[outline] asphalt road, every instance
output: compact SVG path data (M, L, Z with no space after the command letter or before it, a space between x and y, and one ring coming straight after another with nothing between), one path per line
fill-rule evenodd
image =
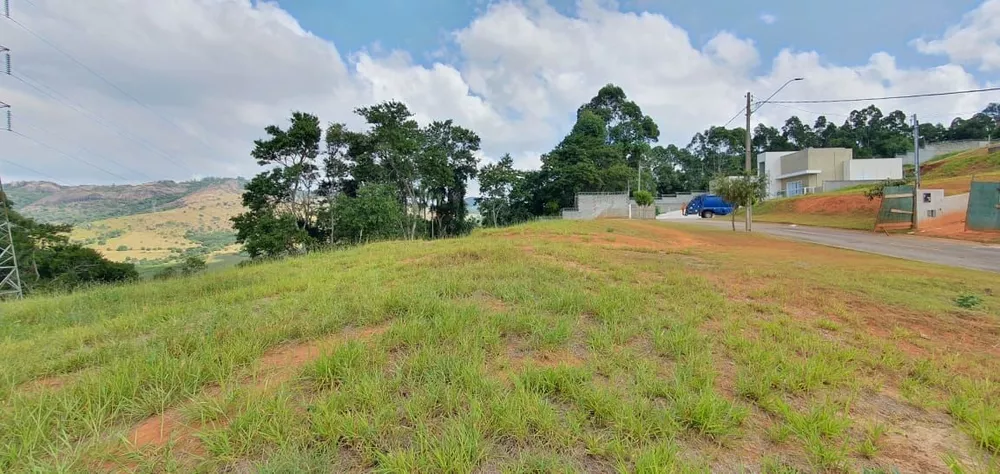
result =
M789 239L917 261L1000 273L1000 245L992 245L944 239L906 235L889 235L867 232L815 227L762 223L754 222L754 231ZM664 219L665 222L678 222L730 228L731 224L728 220L714 219L683 218L679 219ZM737 229L742 231L742 222L737 222Z

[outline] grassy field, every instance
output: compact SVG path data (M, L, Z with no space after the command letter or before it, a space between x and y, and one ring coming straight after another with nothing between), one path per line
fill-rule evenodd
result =
M934 266L738 233L637 221L553 222L479 232L468 238L428 242L392 242L171 280L106 288L3 305L0 324L0 472L40 471L425 472L781 472L840 470L875 472L976 472L1000 469L1000 345L1000 280L996 275Z

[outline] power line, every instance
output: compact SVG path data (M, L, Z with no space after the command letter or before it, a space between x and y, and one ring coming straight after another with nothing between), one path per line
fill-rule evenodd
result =
M892 96L866 98L846 99L801 100L781 101L771 101L770 104L805 104L838 103L861 102L871 101L886 100L906 99L926 97L934 97L986 92L1000 91L1000 87L992 87L990 88L974 89L966 90L943 92L915 94Z
M23 138L24 138L52 151L69 158L83 163L107 174L121 179L126 182L130 180L125 177L86 160L62 151L48 144L13 130L8 131Z
M121 137L134 142L152 152L156 153L172 164L193 173L193 171L168 153L158 148L141 138L88 110L84 107L35 79L22 73L9 75L15 79L47 97L81 114L114 132Z
M164 116L107 78L85 64L69 53L43 37L15 19L8 17L11 21L30 34L67 58L117 91L156 116L163 121L169 124L183 133L195 138L211 151L216 154L224 155L208 144L200 137L184 129L168 118Z
M740 108L740 109L734 116L725 123L722 128L726 128L731 122L741 115L746 111L746 106L744 106Z
M56 179L46 174L24 165L19 163L0 158L0 162L6 163L6 164L14 166L29 172L46 179L54 183L59 184Z
M93 151L80 145L80 150L93 156L104 160L116 165L126 171L143 177L151 181L155 181L155 179L148 175L140 171L131 168L111 158ZM45 130L39 127L19 121L19 125L24 125L37 131L46 136L52 136L57 139L61 139L65 142L69 142L72 140L67 140L59 135Z

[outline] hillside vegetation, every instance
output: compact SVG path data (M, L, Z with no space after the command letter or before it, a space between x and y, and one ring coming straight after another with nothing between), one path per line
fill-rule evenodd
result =
M207 258L210 262L224 260L240 253L230 219L242 211L241 195L244 183L242 179L206 178L202 180L178 183L167 181L135 185L113 186L62 186L45 182L18 182L9 186L9 194L17 210L40 221L73 224L71 240L99 252L112 261L137 263L143 275L193 256Z
M106 288L5 304L0 323L0 471L101 471L527 472L814 471L935 472L996 469L1000 445L1000 351L1000 288L995 275L922 264L744 234L632 221L573 222L563 221L478 232L466 238L418 242L389 242L165 281Z
M216 187L242 187L243 181L239 179L223 178L206 178L201 180L185 182L162 181L137 185L96 185L64 186L47 182L15 182L6 186L7 195L15 204L15 208L27 216L45 223L74 224L96 221L103 219L171 209L183 205L183 198L203 190Z
M207 256L239 252L230 218L242 211L241 190L234 181L229 184L209 187L186 196L174 202L174 208L162 211L101 220L77 225L72 235L73 239L99 251L112 260L151 264L173 261L189 255Z

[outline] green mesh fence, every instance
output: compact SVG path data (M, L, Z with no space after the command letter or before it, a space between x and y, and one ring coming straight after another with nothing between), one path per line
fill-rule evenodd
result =
M912 227L913 211L913 185L904 185L902 186L888 186L884 188L883 195L880 208L876 219L875 230L886 229L907 229Z
M971 182L966 224L968 230L982 230L989 231L1000 230L1000 182Z

